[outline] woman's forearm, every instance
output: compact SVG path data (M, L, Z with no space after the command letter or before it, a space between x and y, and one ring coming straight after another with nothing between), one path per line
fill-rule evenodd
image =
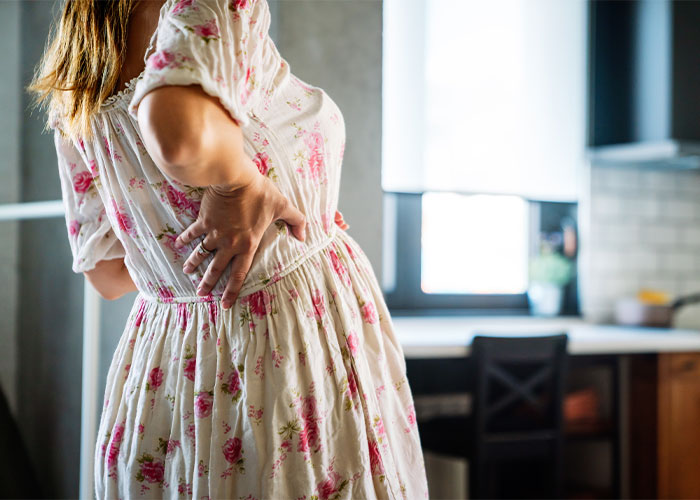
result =
M119 259L115 259L99 261L93 270L84 272L87 279L103 298L110 300L114 300L132 291L137 291L137 288L130 275L125 265L123 257Z
M240 128L216 98L208 95L200 87L196 86L168 86L159 88L147 94L140 103L138 110L138 120L147 150L160 169L169 176L187 185L200 186L220 185L234 188L248 184L258 173L256 166L243 150L243 136Z

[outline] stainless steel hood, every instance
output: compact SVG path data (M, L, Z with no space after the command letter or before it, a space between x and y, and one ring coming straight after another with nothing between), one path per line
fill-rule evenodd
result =
M597 164L631 164L657 167L700 168L700 0L651 0L617 1L590 0L589 9L588 145L590 159Z

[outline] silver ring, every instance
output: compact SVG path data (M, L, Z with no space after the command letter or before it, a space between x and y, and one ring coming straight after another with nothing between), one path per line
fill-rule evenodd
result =
M197 245L196 250L199 256L205 257L213 253L213 250L209 250L205 248L202 241Z

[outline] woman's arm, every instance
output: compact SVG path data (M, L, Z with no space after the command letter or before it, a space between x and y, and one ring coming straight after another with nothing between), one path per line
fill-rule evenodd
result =
M102 297L108 300L114 300L124 295L137 289L124 263L124 258L98 261L94 269L84 272L85 276Z
M167 86L156 89L145 96L138 107L138 120L147 150L158 166L171 177L185 184L193 186L209 186L214 185L229 189L234 189L250 183L260 175L256 167L244 152L242 130L223 107L217 98L209 95L198 85L184 86Z
M244 152L242 130L216 97L209 96L199 85L158 87L145 95L138 106L137 117L147 150L159 168L169 176L185 184L207 187L203 196L197 220L176 239L176 246L181 247L204 235L203 246L215 253L197 289L199 296L209 295L230 262L231 272L222 297L222 308L228 309L236 299L246 277L264 232L275 220L282 220L289 224L292 234L301 241L305 240L305 217L280 191L268 177L261 175L254 163ZM183 272L191 273L207 258L195 250L184 263Z

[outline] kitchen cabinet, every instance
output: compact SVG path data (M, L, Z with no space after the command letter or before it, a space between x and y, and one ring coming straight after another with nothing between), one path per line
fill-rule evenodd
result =
M700 352L662 353L655 355L633 357L631 362L630 383L630 492L632 498L700 498L700 406L700 356Z

